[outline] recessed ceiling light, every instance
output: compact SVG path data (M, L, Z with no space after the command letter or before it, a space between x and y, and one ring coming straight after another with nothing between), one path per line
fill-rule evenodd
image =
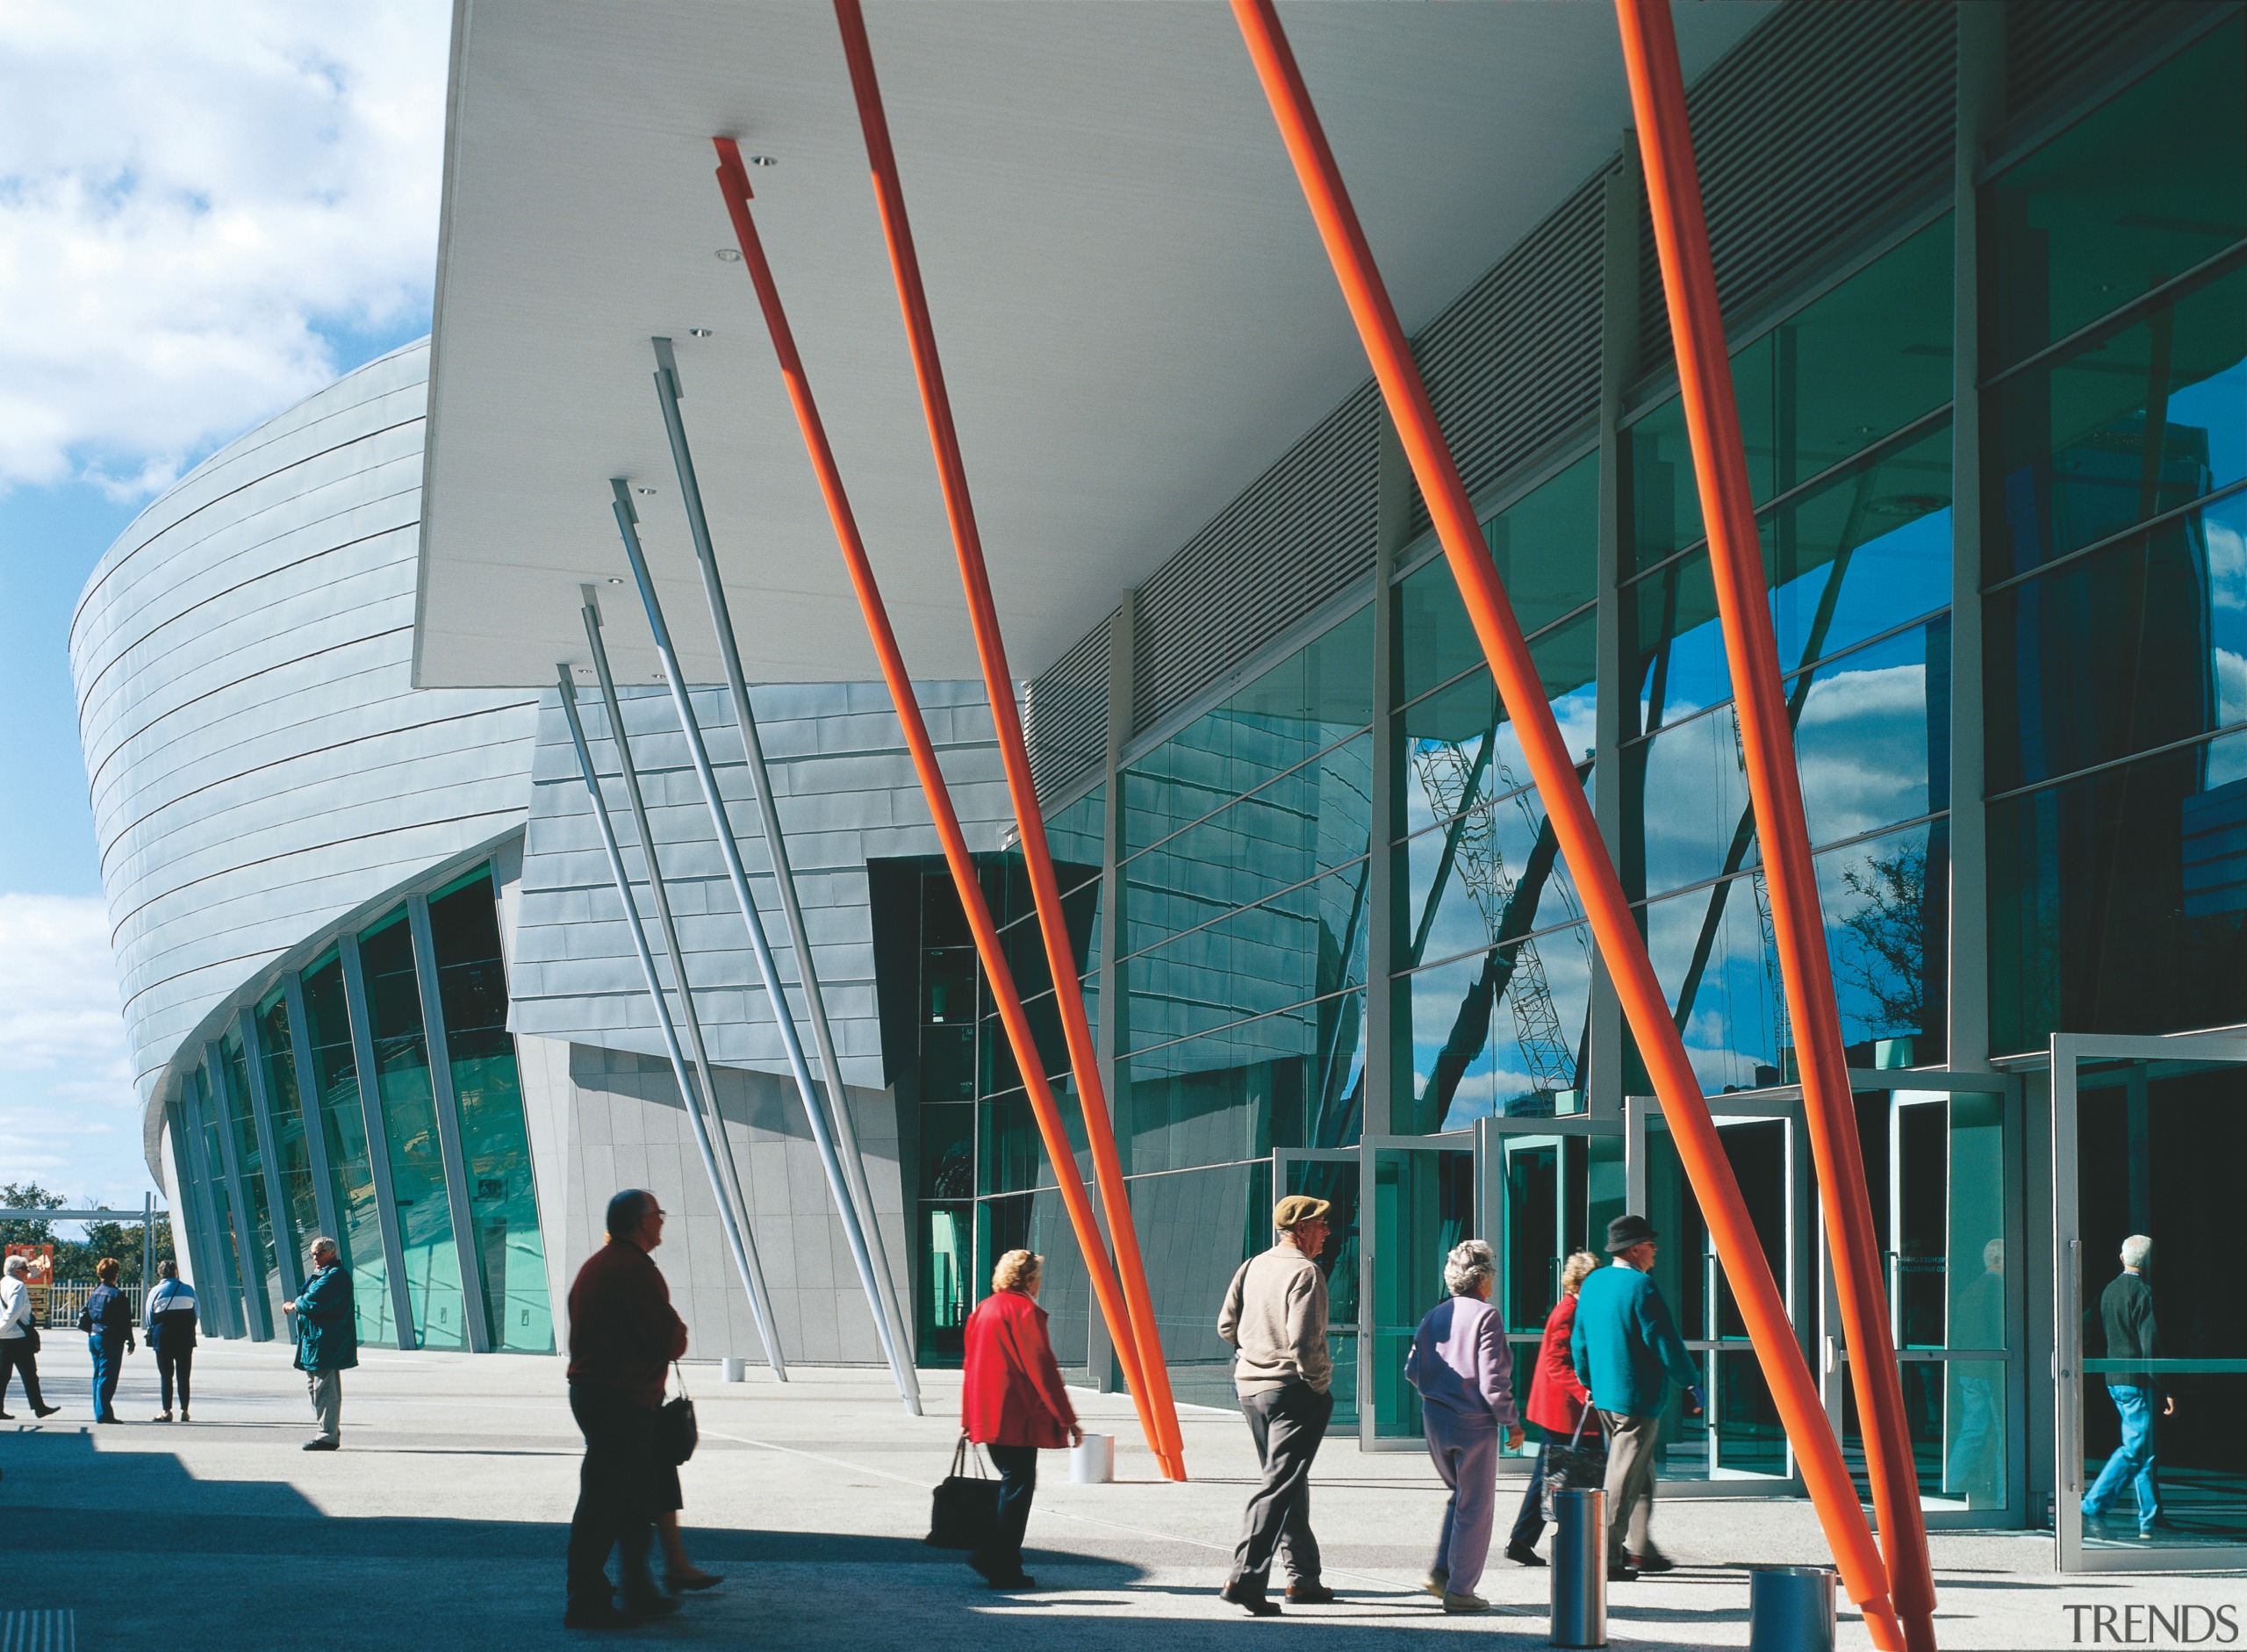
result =
M621 585L624 582L621 577L616 577L613 576L608 578L607 583L614 585Z
M772 168L778 165L777 157L760 154L743 156L747 164L761 168Z
M700 327L688 328L689 336L698 338L706 339L714 336L714 329Z
M651 497L655 495L657 490L651 486L637 486L634 491L643 497Z
M742 255L736 248L715 248L715 255L721 262L740 262Z

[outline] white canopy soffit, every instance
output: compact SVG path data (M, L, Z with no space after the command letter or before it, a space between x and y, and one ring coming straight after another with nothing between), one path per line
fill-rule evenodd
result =
M819 0L457 0L452 68L415 654L419 686L544 686L557 661L585 663L578 585L599 584L620 679L648 682L657 667L610 514L610 477L656 491L637 499L652 567L693 678L721 679L653 385L652 334L676 341L688 429L749 675L761 682L871 679L876 668L743 265L716 255L734 244L709 140L722 133L774 164L751 168L757 219L911 671L925 679L974 676L971 638L834 16ZM1141 0L879 0L867 18L1012 665L1024 678L1048 665L1368 373L1333 278L1227 8ZM1629 116L1612 8L1605 4L1326 2L1283 9L1309 83L1408 329L1422 327L1616 149ZM1771 9L1756 0L1705 0L1677 10L1687 75L1697 74Z

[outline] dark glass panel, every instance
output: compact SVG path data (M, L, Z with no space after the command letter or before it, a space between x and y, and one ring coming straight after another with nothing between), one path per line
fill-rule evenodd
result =
M1129 1097L1122 1110L1131 1142L1128 1162L1136 1173L1266 1156L1276 1146L1344 1146L1357 1140L1362 1115L1363 994L1351 993L1128 1056L1118 1063L1118 1086Z
M2247 495L2172 521L2127 542L2080 557L2051 572L1991 594L1986 602L1989 788L2001 792L2247 721Z
M1985 491L1985 578L1999 580L2116 534L2247 478L2247 269L2202 286L2130 326L2054 360L2037 363L2004 379L1986 398L1994 485Z
M1477 801L1513 792L1531 780L1517 731L1506 715L1485 664L1396 713L1400 752L1411 772L1399 790L1402 817L1392 829L1402 837L1473 809ZM1531 646L1532 657L1569 750L1588 758L1597 736L1597 618L1586 613L1547 632Z
M972 1105L924 1105L920 1116L921 1197L943 1200L966 1199L974 1195L975 1110Z
M1088 1363L1088 1336L1093 1302L1088 1273L1059 1192L1050 1190L984 1200L979 1205L979 1267L974 1282L978 1299L989 1293L990 1276L999 1257L1014 1249L1027 1249L1044 1258L1038 1304L1047 1314L1047 1333L1058 1363L1066 1371L1082 1371Z
M280 1240L300 1262L311 1239L322 1232L303 1104L294 1056L294 1037L284 993L277 988L257 1006L255 1015L276 1155L287 1203L284 1217L287 1232Z
M1760 506L1941 406L1951 399L1951 219L1946 215L1733 356L1733 370L1753 499ZM1647 568L1705 536L1682 404L1673 397L1624 431L1626 567Z
M2147 758L1992 805L1989 809L1992 1039L1999 1053L2041 1048L2053 1031L2150 1034L2247 1022L2247 736L2234 735Z
M1265 1160L1164 1174L1133 1176L1127 1183L1133 1223L1141 1239L1149 1291L1175 1398L1181 1402L1235 1410L1239 1404L1231 1382L1232 1348L1217 1335L1215 1305L1221 1303L1232 1275L1247 1258L1274 1243L1269 1221L1274 1199L1270 1161ZM1329 1289L1330 1322L1342 1291L1338 1281ZM1331 1242L1321 1268L1331 1268L1337 1248Z
M1533 633L1589 603L1596 596L1598 532L1598 457L1595 451L1485 523L1482 535L1518 621L1526 633ZM1397 589L1397 701L1411 700L1485 660L1447 564L1440 556L1401 581Z
M314 1070L320 1089L318 1106L334 1187L334 1200L345 1232L336 1237L353 1276L355 1305L361 1340L371 1343L396 1343L398 1336L371 1172L368 1142L340 959L333 952L304 973L302 979Z
M1049 851L1054 861L1058 887L1065 892L1099 876L1104 854L1105 786L1098 786L1076 802L1052 815L1046 822Z
M915 1282L916 1364L928 1368L957 1368L964 1353L964 1326L971 1306L973 1273L973 1203L963 1201L945 1203L923 1203L920 1207L916 1249L919 1265Z
M2021 360L2247 237L2247 106L2240 90L2247 37L2235 20L2103 104L1995 179L1985 192L1990 265L1985 336L1999 365Z
M551 1353L555 1342L535 1175L528 1144L515 1047L506 1026L508 995L493 886L488 873L481 871L430 899L429 916L451 1081L459 1124L471 1220L483 1275L484 1311L493 1347L513 1352Z
M1580 926L1554 931L1418 971L1392 982L1392 1132L1414 1135L1462 1129L1481 1117L1567 1114L1583 1110L1590 971L1590 937Z
M232 1143L250 1219L248 1238L252 1253L245 1274L245 1284L266 1297L266 1322L278 1330L285 1324L278 1306L284 1296L275 1257L273 1217L249 1088L247 1059L239 1032L230 1031L220 1039L226 1131Z
M1133 764L1124 775L1124 851L1133 853L1296 766L1371 722L1375 635L1370 604L1281 662Z

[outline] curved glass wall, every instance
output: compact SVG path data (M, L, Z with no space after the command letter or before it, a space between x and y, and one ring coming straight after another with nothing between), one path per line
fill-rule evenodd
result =
M369 1345L550 1353L554 1336L536 1197L513 1040L506 1027L507 998L492 876L485 865L427 896L427 956L416 943L412 896L268 988L207 1051L217 1058L188 1073L169 1112L190 1181L192 1254L230 1319L253 1338L293 1334L279 1304L301 1273L303 1251L317 1232L335 1237L352 1275L360 1338ZM470 1211L473 1231L464 1245L453 1226L456 1204ZM459 1172L447 1167L449 1124L457 1124ZM402 1280L410 1320L400 1325L393 1280ZM240 1291L246 1281L258 1299L246 1314ZM356 968L348 968L342 947L355 948Z

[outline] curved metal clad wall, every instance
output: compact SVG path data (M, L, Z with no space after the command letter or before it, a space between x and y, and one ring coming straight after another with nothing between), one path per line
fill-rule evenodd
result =
M227 446L153 503L105 555L81 598L71 631L72 668L135 1076L144 1103L158 1095L167 1067L207 1015L288 948L423 869L519 826L527 814L537 697L515 691L415 691L409 686L428 357L426 340L374 361Z

